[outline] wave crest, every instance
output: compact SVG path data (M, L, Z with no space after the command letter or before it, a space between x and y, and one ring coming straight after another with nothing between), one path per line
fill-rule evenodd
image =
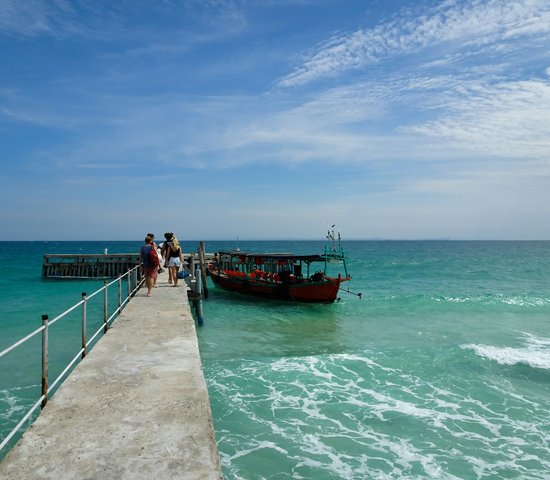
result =
M546 369L550 370L550 339L547 339L525 334L526 338L525 346L519 347L503 347L479 344L472 344L462 345L461 348L468 350L472 350L478 355L488 359L493 360L502 365L510 365L523 364L528 365L534 368Z

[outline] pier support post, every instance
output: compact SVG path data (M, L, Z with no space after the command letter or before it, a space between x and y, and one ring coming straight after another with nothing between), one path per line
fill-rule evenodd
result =
M41 408L44 408L47 403L48 397L48 315L42 315L42 326L44 327L42 331L42 371L41 390L41 394L44 398L41 403Z
M199 263L202 279L202 290L204 298L208 298L207 277L207 268L205 254L205 242L200 240L199 245L199 249L198 253L199 259Z
M195 259L194 255L191 255L190 262L190 266L191 278L193 281L196 280L195 269Z
M202 288L201 269L197 267L196 274L196 281L195 286L196 290L196 294L197 299L194 301L197 315L198 326L203 326L203 320L202 297Z

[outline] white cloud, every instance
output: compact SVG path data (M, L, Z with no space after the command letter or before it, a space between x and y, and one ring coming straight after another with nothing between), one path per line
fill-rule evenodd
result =
M3 0L0 4L0 32L33 37L44 35L52 36L81 35L88 33L88 29L78 18L74 3L67 0L27 0L23 1L15 0Z
M445 95L445 104L447 112L437 119L415 126L405 127L406 131L440 139L442 144L447 144L447 148L452 147L472 151L485 156L498 157L512 157L522 159L550 159L550 114L550 85L549 81L531 80L514 82L505 82L494 84L464 84L451 95Z
M455 42L463 47L489 45L497 41L503 41L527 35L531 36L550 33L550 3L544 0L527 0L512 2L471 0L467 2L446 2L430 14L413 19L405 17L368 29L361 29L346 35L336 36L320 46L318 52L305 59L302 65L277 83L282 87L290 87L306 84L322 77L338 75L346 71L377 62L390 55L405 53L450 42Z
M135 54L143 53L149 55L152 50L170 53L178 49L176 43L183 41L179 34L183 32L195 41L210 41L224 35L232 35L246 27L247 20L241 8L230 1L211 1L189 0L185 2L133 0L120 0L113 2L92 2L84 0L1 0L0 5L0 33L29 37L50 36L61 38L78 37L108 39L119 38L140 40L147 39L153 44L151 48L139 47L135 49ZM151 18L166 20L163 36L172 33L173 38L167 40L167 44L158 44L147 20L143 18L144 11ZM180 19L176 24L173 19Z

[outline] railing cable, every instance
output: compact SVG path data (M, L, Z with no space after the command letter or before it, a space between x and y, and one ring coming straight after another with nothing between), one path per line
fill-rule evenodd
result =
M106 333L110 322L120 314L124 307L141 287L145 281L137 274L141 266L136 266L109 283L105 281L103 286L88 296L83 291L81 300L60 314L49 321L47 315L41 315L43 325L0 352L0 359L30 339L42 332L42 393L40 397L11 431L0 443L0 452L5 447L37 409L46 405L49 396L54 389L65 377L67 373L77 362L85 357L88 348L102 331ZM81 306L82 308L82 337L81 348L69 363L50 385L48 378L48 331L51 326ZM86 336L87 322L87 302L101 292L104 292L103 302L102 325L88 341ZM107 289L116 283L118 295L118 305L114 312L109 316L108 312ZM122 280L125 276L127 280L127 294L123 300L122 296Z

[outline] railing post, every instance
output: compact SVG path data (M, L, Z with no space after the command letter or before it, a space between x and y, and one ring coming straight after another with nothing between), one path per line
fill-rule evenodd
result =
M118 277L118 311L120 312L121 307L122 303L122 275Z
M104 333L107 333L108 327L107 323L108 319L108 293L107 280L104 280L104 317L103 321L104 325Z
M48 315L42 315L42 326L44 327L42 331L42 372L41 389L41 393L44 397L41 403L41 408L44 408L47 402L48 398Z
M82 309L82 357L83 359L86 355L86 342L87 344L86 335L86 315L87 305L86 292L82 292L82 298L83 302Z
M132 292L131 283L131 270L128 270L127 275L127 281L128 289L127 296L127 300L129 300L131 296L131 290Z

